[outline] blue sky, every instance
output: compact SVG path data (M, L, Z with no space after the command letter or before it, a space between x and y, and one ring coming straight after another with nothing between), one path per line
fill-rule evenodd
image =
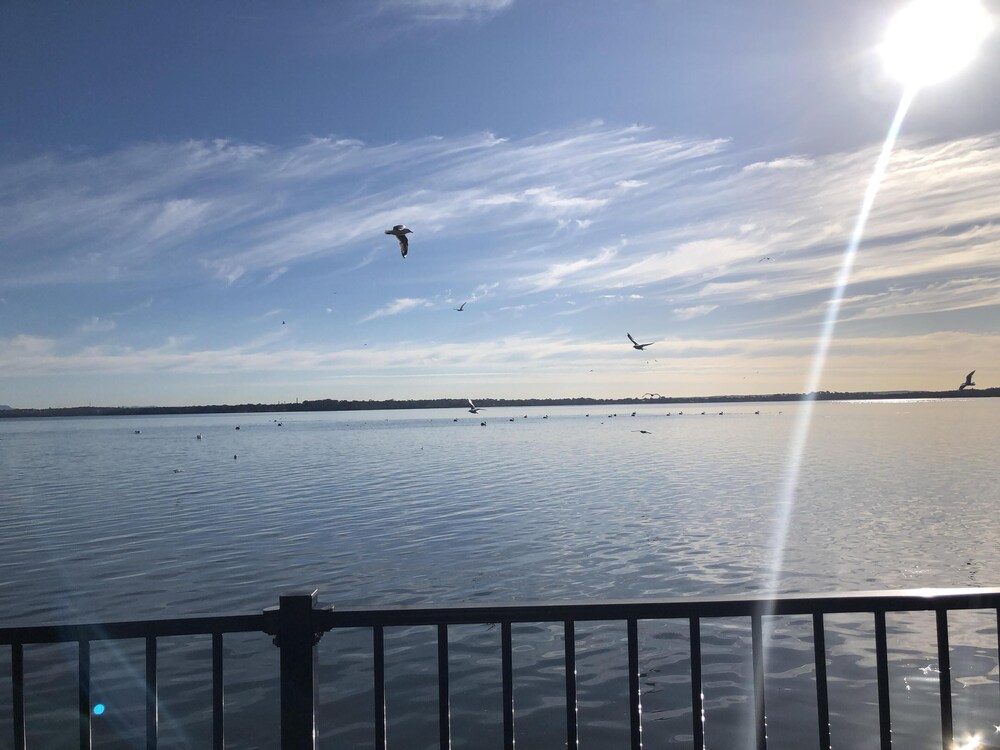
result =
M902 90L885 73L876 49L900 2L758 2L451 0L339 2L5 3L0 10L0 401L18 407L276 402L323 398L632 396L651 391L678 396L801 391L850 229ZM856 261L820 387L829 390L949 389L975 368L980 386L1000 384L1000 98L1000 47L995 30L970 66L954 78L921 91L908 114ZM407 259L382 231L399 222L414 230ZM631 349L625 333L655 344L642 353Z

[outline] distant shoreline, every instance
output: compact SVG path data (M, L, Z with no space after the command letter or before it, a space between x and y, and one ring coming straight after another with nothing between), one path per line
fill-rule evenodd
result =
M185 406L146 406L100 407L88 406L30 409L0 408L0 418L19 418L93 416L121 416L289 412L346 411L440 408L465 408L469 405L465 398L440 398L442 399L386 400L338 400L330 399L308 400L294 403ZM541 406L586 405L634 405L651 404L796 402L810 399L812 394L719 395L718 396L599 399L591 398L511 399L476 398L474 403L483 408ZM816 401L935 399L1000 397L1000 387L965 391L823 392L813 394Z

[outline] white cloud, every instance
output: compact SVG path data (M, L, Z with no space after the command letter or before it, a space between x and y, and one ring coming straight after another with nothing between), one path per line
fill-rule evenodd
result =
M432 305L428 300L416 298L400 298L362 318L359 322L364 323L381 317L392 316L421 307L431 307Z
M429 21L445 21L486 20L507 9L513 4L513 0L381 0L381 4L384 9L403 13L416 20Z
M396 300L370 313L363 295L344 294L326 325L376 320L435 305L471 289L470 298L491 297L477 312L509 328L549 316L517 315L530 307L546 304L554 291L595 302L591 310L560 318L568 348L538 344L538 361L604 356L605 350L588 340L598 316L626 315L624 302L644 295L643 307L692 320L683 328L694 336L718 321L730 327L711 331L729 342L671 343L699 367L718 366L732 356L794 358L804 368L812 347L781 334L806 332L822 314L878 147L814 157L792 156L745 170L729 142L659 138L652 129L591 125L507 141L487 133L382 144L323 137L290 147L216 142L152 143L86 158L63 154L0 165L0 240L6 265L0 288L36 288L43 297L48 284L102 282L115 275L121 287L137 281L134 300L155 291L157 317L170 316L168 287L222 282L264 286L287 270L289 283L315 270L332 284L379 283L377 300ZM855 264L842 312L841 334L881 326L883 342L921 327L936 330L945 323L915 317L982 309L984 313L948 316L987 326L998 302L994 281L1000 274L1000 211L995 197L1000 178L1000 133L947 142L904 142L894 154ZM46 369L126 365L144 373L137 351L178 370L279 367L269 339L234 349L147 348L144 336L128 339L128 322L108 312L99 321L120 321L114 337L130 351L104 347L75 352L66 342L31 354L24 349L35 339L5 340L2 349ZM351 372L356 350L328 360L318 344L314 350L288 351L289 362L311 363L322 371ZM383 230L402 220L416 230L406 265ZM473 360L453 352L456 366L508 373L494 356L476 347ZM855 342L842 361L872 362L878 347ZM924 344L952 354L946 339L914 339L910 363L927 362L915 349ZM773 335L774 344L734 345L741 324L753 335ZM405 361L365 352L361 361L405 370ZM431 361L441 342L411 342L410 351ZM404 335L408 321L402 317L369 326ZM390 274L370 267L354 279L343 277L391 258ZM65 329L76 329L80 312L65 317ZM15 306L28 297L16 292L3 295ZM327 297L309 302L319 315Z
M682 170L686 164L718 153L727 142L655 138L648 130L594 125L512 141L487 132L458 138L426 138L377 146L343 138L316 138L289 148L219 141L143 144L85 159L62 153L0 166L0 235L9 268L0 285L23 286L71 281L100 283L110 278L191 278L199 269L230 285L303 261L352 251L360 256L356 270L380 257L371 244L404 213L411 227L450 235L536 231L565 222L592 230L594 214L625 198L625 192L611 185Z
M526 199L542 207L553 209L558 212L564 212L570 210L588 211L600 208L607 204L608 200L604 198L590 198L574 196L565 196L553 186L526 189L523 194Z
M24 334L20 334L8 339L0 339L0 369L9 369L4 367L4 363L13 368L15 364L22 365L28 360L41 356L50 356L54 351L56 343L54 339Z
M262 285L267 285L273 282L288 272L289 268L285 266L273 269L262 282Z
M706 315L716 309L718 305L701 305L674 309L673 310L674 315L681 320L687 320Z
M586 271L592 271L606 267L616 256L617 250L612 247L605 247L600 250L596 256L565 262L551 264L547 269L539 273L524 277L519 281L536 291L540 291L553 288L561 285L572 277L579 275Z
M899 316L938 313L977 308L1000 306L1000 290L994 278L974 278L970 279L957 279L944 282L930 283L923 287L894 288L879 293L853 295L842 300L841 320L845 321L878 318L882 319Z
M78 327L78 331L82 333L102 333L114 330L118 326L115 321L97 316L93 316L82 322Z
M743 171L749 172L763 170L775 170L798 169L812 166L816 163L812 159L801 156L787 156L764 162L755 162L743 167Z

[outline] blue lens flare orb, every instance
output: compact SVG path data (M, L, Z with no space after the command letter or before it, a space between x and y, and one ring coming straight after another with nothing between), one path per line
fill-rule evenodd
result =
M105 705L102 703L98 703L94 705L93 710L94 715L101 716L105 711Z

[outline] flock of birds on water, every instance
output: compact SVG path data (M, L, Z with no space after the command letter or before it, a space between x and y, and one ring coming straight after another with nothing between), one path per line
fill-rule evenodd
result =
M968 387L973 387L976 385L972 379L976 371L974 370L967 374L964 382L959 386L958 390L961 391ZM467 411L472 414L478 414L485 409L476 405L471 399L467 399L469 407ZM635 349L641 350L655 342L640 344L636 342L630 334L627 334L628 338L632 343ZM643 399L657 399L662 397L659 393L651 392L647 392L640 397ZM646 435L652 435L652 431L644 429L637 429L630 432ZM404 257L406 253L405 235L401 235L400 239ZM283 423L274 418L273 422L279 427L283 426ZM172 473L182 473L184 470L175 468ZM608 415L608 418L613 418L618 416L617 412ZM488 423L481 421L479 426L486 427ZM637 412L632 410L631 417L637 417ZM202 433L196 435L197 440L202 440ZM141 430L134 430L134 434L138 435L141 434ZM760 411L756 410L752 414L760 416ZM683 416L685 412L679 411L677 416ZM393 229L406 229L400 225ZM511 422L517 421L512 417L507 420ZM233 459L238 461L238 455L234 454ZM706 415L707 411L701 411L700 415ZM541 419L549 419L548 415L544 415ZM666 416L671 417L673 412L668 412ZM236 425L235 430L241 430L240 426ZM724 411L719 411L718 415L724 415ZM587 413L585 417L589 418L591 414ZM522 419L527 419L528 415L524 415ZM458 422L458 419L453 419L453 422ZM778 415L783 414L779 410ZM455 308L460 311L462 308ZM387 234L392 233L387 230Z
M478 407L471 399L467 399L469 405L468 412L473 414L477 414L481 411L485 411L485 407ZM644 429L637 429L630 432L648 435L653 434L652 431ZM283 427L283 422L276 419L271 421L279 427ZM610 418L614 418L618 417L617 412L606 415ZM202 433L198 433L195 437L200 442L203 438ZM183 473L183 470L175 468L172 473ZM137 429L133 431L135 435L140 435L142 431ZM637 417L637 411L632 411L630 417ZM756 410L752 414L760 416L760 411ZM233 454L233 460L238 460L238 454ZM667 412L666 417L674 416L672 412ZM685 412L679 411L677 416L683 416ZM541 418L545 420L549 419L549 415L545 415ZM507 421L516 422L515 418L511 417ZM488 424L483 421L479 424L484 427ZM707 411L701 411L699 415L706 415ZM238 424L235 428L238 432L241 428ZM718 415L724 415L724 411L719 411ZM587 413L583 416L589 418L591 414ZM522 419L528 419L528 415L524 415ZM452 422L458 422L457 418ZM659 394L648 394L657 396ZM781 415L781 411L776 412Z

